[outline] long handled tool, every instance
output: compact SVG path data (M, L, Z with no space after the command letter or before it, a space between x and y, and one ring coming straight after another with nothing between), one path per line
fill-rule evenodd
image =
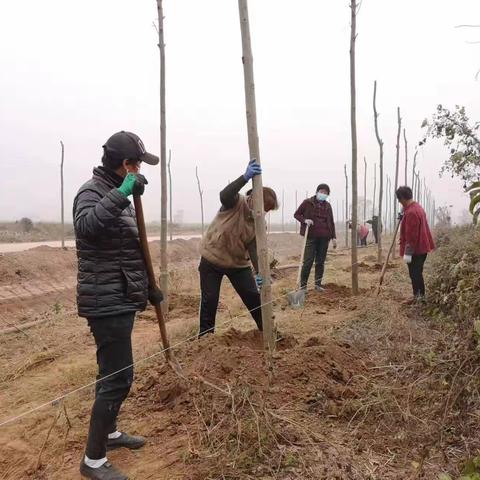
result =
M377 291L377 296L380 292L380 289L383 283L384 278L387 268L389 260L395 246L397 234L402 220L400 220L402 219L398 220L396 225L392 242L386 258L382 268Z
M156 289L157 285L150 253L147 237L142 202L140 196L134 196L134 204L136 212L137 222L141 246L148 276L149 286ZM163 346L165 350L165 355L167 362L179 377L185 378L181 367L170 348L170 345L166 329L164 318L160 302L153 305L156 313L158 323Z
M299 308L303 307L305 300L306 293L306 289L301 289L301 273L304 261L306 245L308 238L309 229L310 225L307 225L304 237L304 241L302 243L302 249L297 277L296 290L293 292L288 293L287 297L290 305L294 308Z

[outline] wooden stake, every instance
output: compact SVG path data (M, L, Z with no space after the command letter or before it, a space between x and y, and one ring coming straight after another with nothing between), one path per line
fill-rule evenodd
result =
M262 175L258 175L253 178L253 197L256 241L258 253L259 272L263 279L263 286L261 290L261 294L264 346L270 351L275 351L275 339L272 303L270 266L268 259L268 250L264 211ZM253 58L251 44L248 9L247 0L238 0L242 42L242 56L244 75L245 96L249 151L251 159L256 159L259 164L261 163L257 123L255 90L253 66Z
M374 119L374 125L376 138L379 146L379 208L377 230L378 241L377 250L377 260L379 264L381 262L382 254L382 214L383 192L383 160L384 152L383 148L384 144L382 139L380 138L378 126L378 113L376 107L376 102L377 82L374 81L373 103Z
M160 130L161 186L161 222L160 255L160 287L164 296L164 306L165 312L168 312L168 268L167 245L167 205L168 201L167 194L167 176L166 153L166 115L165 86L165 53L164 30L163 0L157 0L158 24L158 44L160 55Z
M351 26L350 49L350 83L351 105L351 129L352 151L352 233L351 231L352 238L351 263L352 270L351 274L352 282L352 291L353 295L357 295L359 291L358 284L358 265L357 242L357 229L358 203L357 180L357 135L356 112L356 82L355 59L356 25L356 20L358 5L356 0L351 0L350 6L351 12Z
M173 207L172 198L173 194L172 189L172 184L171 163L171 150L169 149L168 169L169 185L169 223L170 241L174 240L173 239Z
M61 186L61 241L62 249L65 249L65 237L64 214L64 176L63 172L64 162L64 146L63 141L60 141L61 147L61 166L60 170Z

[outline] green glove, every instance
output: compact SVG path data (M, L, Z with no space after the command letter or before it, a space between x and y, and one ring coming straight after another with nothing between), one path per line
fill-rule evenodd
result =
M133 195L143 195L145 186L148 183L146 179L143 175L139 174L128 173L124 179L122 185L117 189L126 197Z

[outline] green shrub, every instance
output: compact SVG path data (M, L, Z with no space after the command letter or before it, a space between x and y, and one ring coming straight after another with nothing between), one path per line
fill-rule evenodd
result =
M430 263L429 298L432 313L449 315L453 320L460 322L468 322L471 327L480 332L480 231L472 227L460 227L440 232L437 237L437 250Z

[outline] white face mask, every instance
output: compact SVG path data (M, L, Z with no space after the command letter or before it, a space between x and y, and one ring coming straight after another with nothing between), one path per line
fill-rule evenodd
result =
M316 195L317 200L320 201L326 201L328 199L328 195L320 192L317 192Z

